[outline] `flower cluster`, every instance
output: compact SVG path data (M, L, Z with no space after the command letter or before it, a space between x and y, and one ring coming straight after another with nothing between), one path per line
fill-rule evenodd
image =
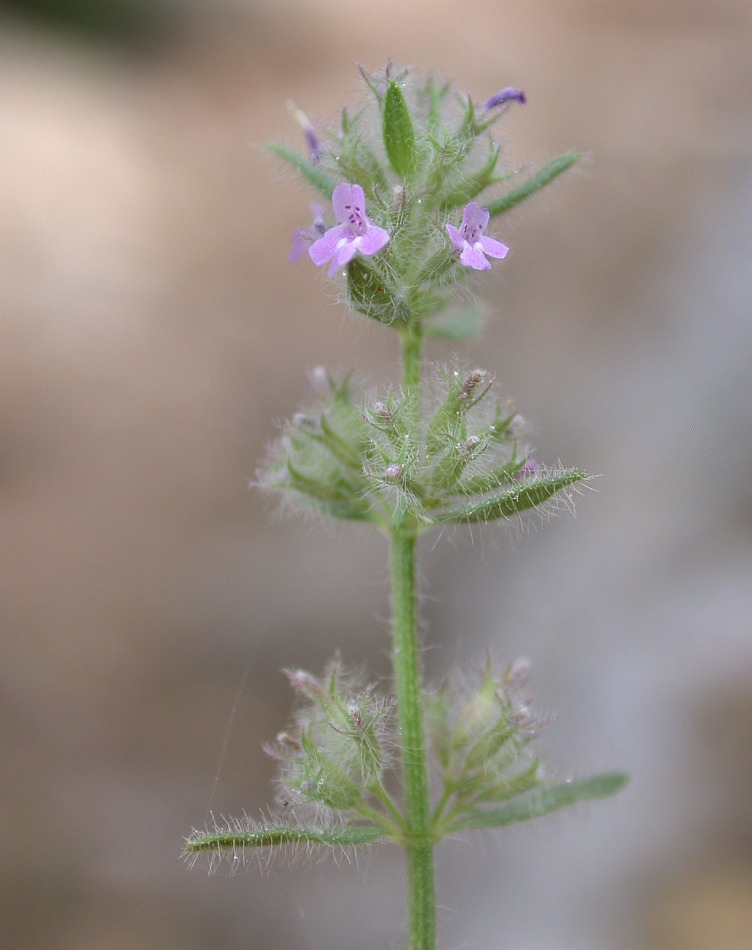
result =
M491 400L493 376L484 370L437 369L432 383L434 410L423 420L417 416L413 398L398 391L390 391L383 397L358 401L347 380L339 384L321 371L317 375L326 379L327 393L318 405L293 417L274 446L266 467L258 475L261 486L300 500L318 512L336 518L374 523L388 531L394 523L407 518L422 532L434 525L483 523L513 517L531 509L543 509L553 496L587 477L577 469L544 470L533 458L524 442L524 423L512 404Z
M492 803L496 804L530 791L540 784L543 777L534 742L538 729L547 722L531 712L529 701L520 695L528 676L529 662L521 658L510 665L500 676L495 674L489 657L478 687L473 690L450 688L449 682L428 697L426 702L428 733L438 770L438 779L443 791L435 816L450 832L454 823L482 816L482 806Z
M503 259L509 247L485 233L491 218L506 208L510 194L479 203L476 198L515 176L500 170L500 150L489 130L513 102L525 103L525 93L508 86L479 106L469 97L430 78L421 84L388 67L384 74L365 77L371 99L355 112L344 111L340 129L331 137L319 132L301 110L291 107L309 146L308 159L276 145L272 149L292 163L331 204L332 216L326 224L321 205L313 205L313 224L296 229L288 258L295 261L307 253L316 266L328 265L329 277L344 273L348 300L354 310L398 328L421 319L430 335L434 318L450 303L449 289L471 271L489 270L489 258Z
M384 771L391 766L396 741L392 702L378 694L374 688L345 673L338 658L327 667L320 679L302 670L290 670L286 673L300 703L292 730L279 734L275 743L265 746L265 751L280 764L280 789L279 802L283 808L303 809L307 806L348 814L352 818L362 817L372 799L378 799L382 792Z

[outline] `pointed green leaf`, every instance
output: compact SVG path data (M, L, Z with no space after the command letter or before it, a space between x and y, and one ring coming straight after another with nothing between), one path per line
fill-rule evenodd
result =
M522 799L516 799L499 808L480 811L473 814L458 817L450 826L449 833L461 830L477 829L499 827L540 817L562 808L582 801L602 798L614 794L626 785L628 778L623 772L597 776L589 779L549 786L543 786Z
M340 147L336 160L345 181L356 182L362 186L365 192L369 197L386 193L389 187L387 178L378 158L365 142L356 133L343 137L340 143Z
M375 825L371 826L342 825L325 828L309 827L294 827L282 824L277 826L272 825L244 831L240 830L212 831L195 831L186 842L184 850L189 853L235 849L307 844L324 845L334 847L343 847L367 845L386 837L384 830Z
M287 463L287 469L290 487L318 501L342 503L353 503L359 501L355 488L341 478L335 480L330 478L326 483L322 479L305 475L288 458ZM360 506L353 504L354 508Z
M463 376L456 372L452 373L448 381L448 392L446 400L440 405L427 426L425 439L426 455L428 459L447 448L451 441L464 441L467 437L465 417L472 408L487 395L494 378L484 370L477 369Z
M539 785L538 773L539 769L539 763L536 759L528 768L521 772L496 784L490 784L481 791L475 798L475 802L499 802L514 798L534 788Z
M555 159L529 177L523 184L488 204L488 210L491 217L497 216L510 210L523 201L540 190L574 165L581 157L576 153L567 153Z
M516 514L542 505L563 488L589 477L587 473L579 470L569 470L557 474L545 475L527 483L521 483L494 493L485 498L463 506L434 514L432 519L437 523L482 523L503 518L509 518Z
M508 486L514 475L524 467L526 456L517 457L516 453L508 462L488 471L482 472L463 480L454 490L454 494L463 494L467 497L474 494L483 494L499 488L503 485Z
M386 152L393 170L403 179L411 179L417 165L417 149L412 119L403 93L399 85L392 81L388 86L384 101L383 122L383 136Z
M430 101L427 126L429 133L435 134L438 129L440 120L442 102L448 91L448 84L441 87L436 86L432 80L430 80Z
M488 159L480 169L455 182L452 191L441 196L441 206L443 210L448 210L460 205L465 204L476 197L480 192L499 179L493 178L500 151L499 146L495 143L491 143Z
M362 470L362 463L358 454L348 442L337 434L332 428L326 415L322 414L320 418L320 425L323 438L322 440L334 457L344 465L355 470L359 475Z
M294 151L276 143L268 143L267 148L276 155L282 158L290 164L311 184L325 197L330 200L336 183L327 173Z
M273 487L281 490L292 489L311 500L316 508L332 517L348 520L368 521L372 519L372 513L366 500L359 496L357 488L340 477L325 484L321 479L309 477L298 470L288 458L286 465L288 480L280 482Z

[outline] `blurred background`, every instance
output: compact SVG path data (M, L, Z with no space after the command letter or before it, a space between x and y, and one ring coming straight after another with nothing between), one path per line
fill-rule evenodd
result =
M395 342L377 326L347 316L310 262L286 263L290 232L309 221L310 193L262 150L267 139L303 147L285 104L289 98L322 124L358 95L356 61L373 70L389 59L451 78L480 102L505 85L525 88L528 106L511 109L500 128L508 166L541 163L570 148L586 154L581 166L497 225L513 253L477 287L491 312L482 337L463 350L468 360L496 372L498 390L534 422L537 456L603 474L578 503L578 514L517 537L499 529L426 539L421 553L429 677L479 665L488 647L504 662L524 653L533 662L531 692L556 719L544 735L545 758L560 775L627 769L633 782L620 796L487 838L446 843L438 854L441 946L490 950L750 950L752 944L752 8L747 0L635 0L611 5L589 0L418 0L355 4L341 0L3 0L0 17L0 934L13 950L132 950L400 948L405 920L401 855L377 848L354 867L273 868L269 875L187 872L179 856L183 837L212 813L256 815L273 797L272 764L260 750L288 721L292 696L279 668L295 664L318 671L337 648L381 677L388 672L386 544L356 527L283 522L247 484L278 424L306 400L311 367L356 368L368 386L397 378ZM442 361L452 348L436 343L428 355Z

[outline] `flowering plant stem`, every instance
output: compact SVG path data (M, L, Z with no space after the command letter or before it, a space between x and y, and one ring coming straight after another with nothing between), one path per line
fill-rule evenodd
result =
M392 536L393 629L393 663L399 732L402 744L402 766L405 808L405 846L407 857L409 908L409 945L412 950L431 950L435 945L435 906L433 852L434 845L431 824L426 753L421 695L421 679L417 632L416 589L416 534L400 527Z
M519 520L526 512L571 505L573 488L588 477L584 470L541 466L525 443L525 423L512 404L489 397L494 377L488 370L457 365L433 369L421 359L424 336L461 339L477 329L477 318L451 308L454 289L473 271L486 271L510 249L485 231L491 220L547 185L576 161L577 155L562 156L497 198L485 191L511 178L497 170L500 148L488 131L511 101L525 103L524 92L507 86L481 106L445 84L411 82L389 64L383 74L362 75L373 99L360 111L343 110L341 131L326 145L297 109L310 151L308 160L280 146L272 146L330 203L337 223L328 228L322 206L312 203L312 225L296 229L289 259L306 255L345 288L349 308L400 336L403 385L362 403L347 378L340 382L321 367L312 376L320 397L309 412L296 412L272 447L258 484L329 517L378 526L391 540L393 695L387 695L334 660L319 678L296 668L285 672L299 699L293 725L264 748L280 765L279 807L257 821L246 816L193 830L184 847L190 864L204 852L212 869L224 854L231 856L233 869L274 849L349 851L378 842L398 844L406 853L409 949L436 949L435 846L458 832L493 829L536 818L577 802L611 795L627 781L619 772L563 783L546 775L535 742L541 722L522 695L528 664L522 657L497 674L489 657L474 686L430 689L423 682L418 631L417 548L419 535L433 528ZM386 780L393 767L401 769L401 795L392 799ZM437 802L431 810L428 755Z
M393 526L391 536L393 634L392 658L402 759L405 811L405 845L407 861L409 912L408 934L410 950L432 950L436 945L436 917L432 829L422 702L422 684L418 641L416 571L417 525L403 522ZM403 332L403 386L405 395L419 402L421 375L421 336L413 330Z

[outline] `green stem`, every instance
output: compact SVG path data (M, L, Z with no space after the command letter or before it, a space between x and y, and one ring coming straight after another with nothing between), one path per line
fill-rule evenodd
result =
M402 331L403 357L403 385L405 393L411 392L417 399L419 394L421 381L421 365L422 331L419 323L408 323Z
M408 933L410 950L434 950L436 943L436 917L433 850L426 750L421 695L421 676L417 624L416 557L417 524L402 521L392 527L393 666L401 747L405 808L404 837L407 860L409 911ZM410 328L403 335L404 385L405 393L413 395L418 404L421 373L421 342L419 330Z

